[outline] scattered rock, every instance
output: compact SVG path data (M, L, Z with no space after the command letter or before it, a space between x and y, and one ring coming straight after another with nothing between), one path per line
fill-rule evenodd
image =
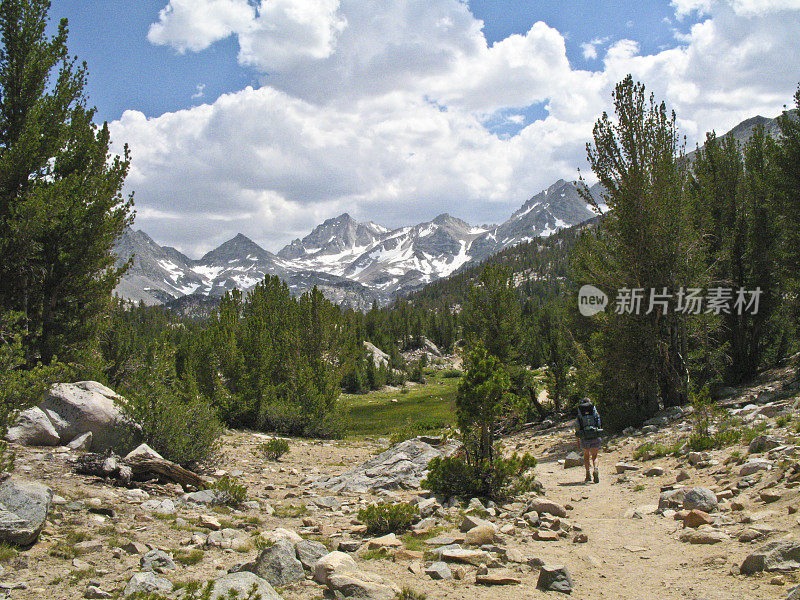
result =
M694 509L689 511L683 519L684 527L691 528L697 528L703 525L709 525L713 522L713 518L707 513L700 510Z
M668 490L661 493L659 498L658 509L662 511L666 509L678 509L682 507L686 495L688 491L688 488L679 488L681 489Z
M216 531L220 529L221 525L218 519L211 515L200 515L198 518L198 522L200 526Z
M157 550L152 550L143 555L140 560L140 568L144 571L155 571L160 572L164 570L174 570L178 568L171 555L156 549Z
M700 510L706 512L711 512L716 510L718 502L715 493L707 488L700 487L696 487L688 490L685 495L683 501L683 508L690 511L694 509Z
M537 583L537 588L547 591L555 591L570 594L574 585L566 567L561 565L546 565L542 565Z
M772 462L762 459L754 459L748 461L739 468L739 477L746 477L760 471L772 469Z
M163 459L163 457L158 453L146 444L142 443L136 448L130 452L125 456L125 460L130 460L134 458L140 458L138 457L146 458Z
M536 530L533 535L533 539L539 541L556 541L560 538L556 531L546 530Z
M335 593L339 594L345 598L354 598L374 600L395 600L401 589L393 582L379 575L366 571L354 570L343 572L335 572L328 578L328 588Z
M619 462L615 464L616 474L622 474L629 471L635 471L639 470L639 467L633 464L624 462Z
M437 550L438 555L442 561L449 562L463 563L475 565L486 564L490 559L489 555L486 551L478 550L465 549L458 547L445 547Z
M665 470L663 467L656 466L646 469L643 474L648 477L661 476L665 474Z
M750 443L748 447L748 452L751 454L761 453L778 447L782 445L781 441L773 437L761 434L755 437Z
M492 524L487 525L481 525L469 530L465 535L465 544L473 546L480 546L494 543L498 541L497 528Z
M540 514L544 513L563 518L567 516L567 512L565 507L553 501L543 498L536 498L527 503L526 513L533 511Z
M747 556L740 568L741 573L747 575L762 571L788 571L800 568L800 541L787 539L770 542L754 553Z
M508 570L498 570L492 569L485 573L476 575L476 584L487 585L513 585L520 584L521 580Z
M681 469L677 475L676 478L676 482L680 483L681 482L689 479L691 477L690 476L685 470Z
M425 568L424 572L432 579L437 580L448 580L453 578L451 570L447 563L441 561L437 561Z
M583 455L575 451L568 453L565 459L564 466L565 469L581 466L584 464L584 459Z
M772 503L777 501L782 498L782 494L769 490L761 491L759 495L762 501L766 503Z
M137 593L144 594L168 594L172 592L173 588L173 584L167 579L158 576L154 573L149 571L136 573L133 576L128 582L123 592L123 596L127 597Z
M28 546L35 543L44 527L49 510L53 495L51 489L39 483L25 481L12 477L0 484L0 540L12 544L22 546Z
M682 532L679 538L680 541L692 544L715 544L729 539L727 535L719 531L713 530L697 530L689 529Z
M404 544L401 542L393 532L384 536L372 539L368 543L368 548L373 550L378 549L398 548Z

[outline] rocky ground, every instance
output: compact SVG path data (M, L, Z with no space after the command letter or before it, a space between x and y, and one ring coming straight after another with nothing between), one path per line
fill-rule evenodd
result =
M22 552L0 546L0 592L9 598L58 600L86 597L117 597L135 585L181 586L190 581L224 580L242 585L259 579L249 573L227 574L245 567L270 581L282 599L312 600L335 593L388 599L407 586L431 599L557 597L559 592L536 589L549 576L551 588L572 588L572 598L725 600L788 598L797 584L800 555L798 392L787 387L792 371L772 372L762 383L736 392L724 401L746 430L760 434L752 441L701 454L682 450L677 455L655 458L634 455L644 442L667 446L691 431L691 415L670 412L643 429L608 440L601 455L600 484L584 484L582 466L569 467L574 443L571 424L532 428L503 440L507 449L531 452L540 460L535 472L546 493L499 506L472 501L468 506L441 504L418 489L390 489L393 480L419 481L420 465L442 449L418 439L387 452L387 440L379 439L339 442L290 440L291 451L278 462L266 461L258 448L267 436L238 431L225 435L223 456L209 476L231 475L248 487L248 501L238 508L206 504L211 494L185 495L178 485L151 483L128 490L97 478L74 474L70 461L79 453L65 448L19 448L15 478L42 482L55 493L47 521L37 543ZM425 520L415 526L418 533L371 540L357 518L358 508L379 500L417 501Z

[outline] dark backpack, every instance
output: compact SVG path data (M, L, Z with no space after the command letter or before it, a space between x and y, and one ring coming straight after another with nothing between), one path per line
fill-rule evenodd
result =
M596 439L601 437L604 432L601 426L595 407L590 403L579 405L578 410L578 423L579 427L577 433L580 438L585 439Z

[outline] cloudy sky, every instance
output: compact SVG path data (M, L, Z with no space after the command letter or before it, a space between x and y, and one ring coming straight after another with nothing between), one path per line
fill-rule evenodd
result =
M130 145L134 162L126 185L136 193L137 225L158 241L196 256L241 232L273 251L308 233L315 224L346 211L356 218L393 226L417 223L446 212L475 224L503 221L528 198L559 178L575 179L578 167L586 171L585 146L596 118L609 107L612 86L629 72L675 109L691 148L710 128L722 132L756 113L773 118L789 102L800 78L800 0L642 0L635 2L540 0L106 0L53 0L52 17L70 19L70 50L90 65L89 94L101 120L109 121L116 146Z

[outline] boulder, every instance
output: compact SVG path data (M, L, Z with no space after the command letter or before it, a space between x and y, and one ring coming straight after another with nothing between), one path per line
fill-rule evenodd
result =
M567 512L565 507L553 501L543 498L535 498L528 502L525 513L533 511L542 514L542 513L551 514L557 517L563 518L567 516Z
M236 597L245 598L254 585L262 600L282 600L281 597L266 580L248 571L242 571L228 574L214 582L214 587L209 600L226 600L231 597L232 592L236 592Z
M562 565L550 565L546 564L541 566L539 577L537 583L537 588L546 591L555 591L570 594L574 585L566 567Z
M708 488L696 487L688 490L685 495L683 501L683 508L686 510L700 510L708 513L717 509L717 501L716 494Z
M33 407L19 413L13 426L8 429L6 436L7 440L21 445L34 446L57 446L60 442L60 437L52 422L45 412L40 407Z
M123 592L123 597L128 597L137 593L146 595L149 594L168 594L172 592L173 588L173 584L167 579L158 576L152 572L143 572L135 573L128 582Z
M367 599L372 600L395 600L401 590L394 582L374 573L357 570L342 572L334 572L328 579L327 585L336 597Z
M750 443L748 447L748 453L753 454L764 452L773 449L782 445L781 441L773 437L761 434L755 437Z
M315 564L313 570L313 580L323 585L327 585L329 577L335 572L339 572L351 570L355 570L357 567L355 562L351 556L343 552L333 551L320 558Z
M121 412L118 403L123 399L110 389L97 382L85 381L72 384L68 383L54 384L45 395L39 406L49 417L62 441L71 440L87 432L93 433L93 446L96 451L101 452L114 447L129 430L128 421Z
M572 451L566 456L564 464L565 469L576 467L584 465L584 459L583 455L575 451Z
M471 529L465 534L465 544L473 546L480 546L494 543L498 541L497 528L492 524L487 525L481 525Z
M441 561L470 564L475 565L485 564L490 561L490 557L487 552L480 550L465 549L457 547L446 547L437 549L437 553Z
M253 573L268 581L273 587L279 587L295 583L304 579L305 575L303 564L297 559L295 544L289 540L284 538L278 540L274 545L262 551L256 560Z
M295 544L296 556L306 570L313 570L314 566L318 560L330 552L325 545L320 542L305 539Z
M21 546L28 546L35 543L44 526L53 496L51 489L39 483L25 481L14 478L9 478L0 485L0 541Z
M473 514L465 514L460 526L460 530L463 534L477 527L484 526L495 527L493 523L489 521L476 516Z
M770 542L755 552L746 557L740 568L741 574L751 574L762 571L788 571L800 568L800 541L789 539Z
M393 533L386 534L387 535L369 540L368 544L368 548L373 550L380 549L384 549L397 548L403 545L402 541Z
M639 467L633 464L629 463L621 462L615 463L615 469L617 474L622 474L628 471L635 471L639 469Z

